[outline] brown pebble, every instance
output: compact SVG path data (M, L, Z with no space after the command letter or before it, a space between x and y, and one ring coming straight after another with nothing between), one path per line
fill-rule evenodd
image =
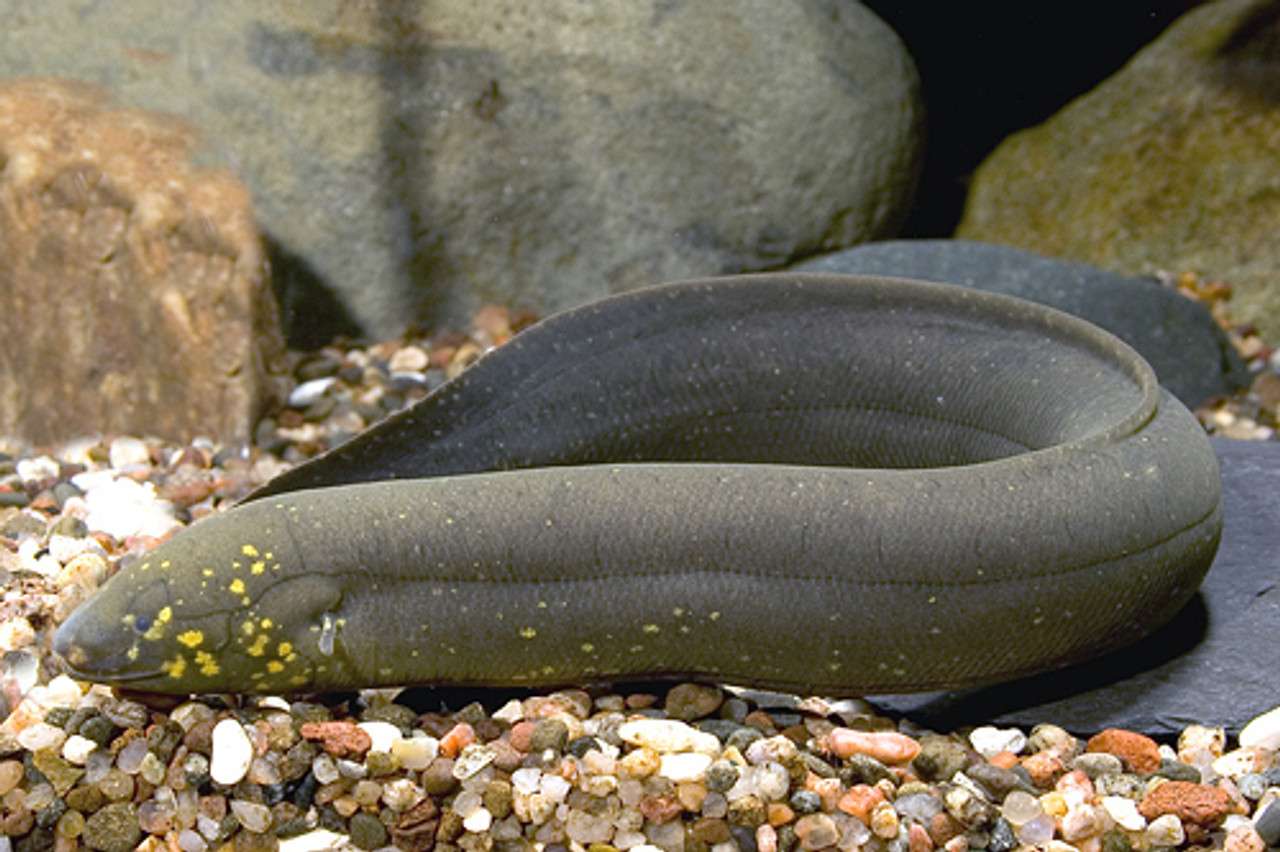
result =
M964 834L965 827L944 810L933 816L929 821L928 832L930 837L936 846L945 846L953 839Z
M638 809L645 818L656 824L661 824L672 821L682 812L682 807L674 795L663 795L661 796L645 796L639 802Z
M921 825L917 823L913 823L909 825L908 834L908 848L909 852L931 852L934 846L933 840L926 829Z
M858 784L852 786L840 799L837 805L838 809L857 818L864 823L869 824L871 811L877 805L885 800L885 796L878 788L864 784Z
M509 741L512 747L521 752L525 753L529 752L533 732L536 726L535 722L528 720L521 720L511 727Z
M723 693L717 687L694 683L682 683L675 686L668 692L664 707L669 717L688 722L712 715L724 701Z
M319 741L326 752L332 756L342 758L349 757L360 758L371 748L372 742L370 736L353 722L347 721L335 721L333 722L310 722L302 724L300 732L304 739L315 741Z
M1130 771L1141 774L1151 774L1160 768L1161 760L1157 743L1149 737L1135 732L1110 727L1089 739L1086 746L1086 752L1106 752L1120 758Z
M1163 814L1174 814L1182 820L1185 826L1189 823L1205 828L1215 828L1232 809L1231 800L1225 791L1217 787L1185 781L1167 781L1149 791L1139 805L1139 811L1147 820L1152 820Z
M731 837L728 824L724 819L707 817L703 817L694 821L689 828L689 834L696 840L711 845L727 842Z
M422 773L422 787L429 795L445 795L453 789L458 782L452 773L454 765L454 760L447 758L436 758Z
M1061 759L1050 751L1042 751L1028 756L1021 761L1021 765L1030 777L1033 785L1040 789L1052 789L1058 777L1065 773L1066 768Z
M747 714L743 721L745 725L755 728L768 736L777 734L777 728L771 716L766 712L762 710L756 710Z

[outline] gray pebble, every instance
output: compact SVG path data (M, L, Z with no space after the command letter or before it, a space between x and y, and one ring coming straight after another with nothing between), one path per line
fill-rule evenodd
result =
M568 730L567 725L559 719L543 719L536 723L530 739L530 751L536 753L549 749L559 752L563 750L567 740Z
M817 812L821 807L821 797L816 793L809 790L798 790L791 795L789 802L790 806L794 812L800 815Z
M737 748L740 752L745 753L748 747L754 742L764 738L762 733L755 728L745 726L738 729L725 740L726 748L731 746Z
M955 773L964 769L969 761L969 755L965 747L948 737L937 735L921 737L921 750L912 763L918 775L925 781L948 781Z
M1019 845L1019 844L1011 826L1003 817L997 819L991 830L987 849L991 852L1010 852Z
M122 728L142 728L146 726L149 716L147 709L143 705L127 700L120 700L106 703L102 709L103 715L116 726Z
M1194 783L1201 783L1201 772L1195 767L1175 760L1164 760L1155 774L1174 780L1187 781Z
M1247 773L1241 776L1237 782L1237 786L1241 794L1252 801L1256 801L1260 799L1264 793L1267 787L1267 780L1264 775L1257 773Z
M386 844L388 835L385 827L377 817L368 813L361 812L351 816L349 832L352 843L358 848L368 850L380 848Z
M1095 780L1105 776L1119 775L1123 770L1123 763L1119 757L1105 752L1090 752L1078 756L1071 761L1071 768L1083 771L1090 779Z
M723 793L732 788L739 778L739 771L734 764L726 760L720 759L711 763L706 771L706 785L709 790Z
M1254 827L1268 847L1280 846L1280 800L1272 800L1258 816L1254 822Z
M896 780L893 775L884 764L872 757L862 754L854 754L847 759L846 766L840 771L841 779L850 785L859 783L873 785L882 780Z

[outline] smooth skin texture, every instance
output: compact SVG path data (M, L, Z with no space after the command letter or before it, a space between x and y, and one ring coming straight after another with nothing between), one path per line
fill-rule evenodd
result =
M424 683L548 685L641 676L679 676L836 695L961 687L1074 663L1137 639L1167 620L1192 596L1213 559L1221 528L1218 464L1200 426L1129 347L1088 323L1038 305L960 288L894 279L792 274L729 277L658 286L585 305L534 326L414 407L264 486L234 510L199 522L117 575L58 630L54 645L78 677L159 692L293 691Z

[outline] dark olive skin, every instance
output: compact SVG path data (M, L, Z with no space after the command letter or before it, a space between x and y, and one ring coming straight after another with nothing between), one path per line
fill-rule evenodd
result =
M54 645L77 676L154 692L281 692L424 683L543 685L663 674L841 695L950 688L1009 678L1079 661L1139 638L1169 619L1193 594L1213 558L1221 529L1217 460L1199 426L1129 347L1088 323L1028 302L952 287L891 279L812 275L760 275L693 281L636 291L559 314L531 328L414 407L268 484L231 511L199 522L114 578L59 629Z

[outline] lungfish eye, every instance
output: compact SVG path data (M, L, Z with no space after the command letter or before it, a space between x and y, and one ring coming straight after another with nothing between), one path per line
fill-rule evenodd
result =
M153 617L145 615L138 615L134 617L134 622L133 626L135 631L139 633L144 633L149 630L153 623Z

